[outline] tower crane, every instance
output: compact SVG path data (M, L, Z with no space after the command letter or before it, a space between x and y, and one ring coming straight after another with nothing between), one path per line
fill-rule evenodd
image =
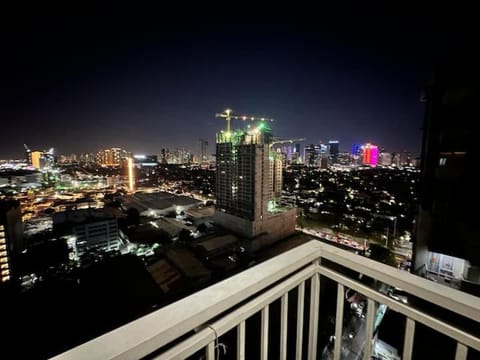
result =
M232 110L231 109L227 109L223 112L216 115L217 118L225 118L227 123L226 132L230 134L231 127L230 123L232 119L239 120L248 121L246 120L255 121L269 121L273 123L274 119L257 116L247 115L244 114L240 115L234 115Z
M277 138L273 138L272 143L272 145L280 144L291 143L291 144L295 142L296 143L301 142L306 140L306 138L291 138L285 139Z

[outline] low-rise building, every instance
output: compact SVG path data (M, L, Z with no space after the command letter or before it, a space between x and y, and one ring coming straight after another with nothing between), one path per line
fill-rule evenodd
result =
M120 237L117 219L112 214L101 209L91 209L59 212L53 214L53 234L57 237L66 237L69 244L73 249L75 256L79 256L89 250L102 250L106 251L113 250L119 250L122 244Z

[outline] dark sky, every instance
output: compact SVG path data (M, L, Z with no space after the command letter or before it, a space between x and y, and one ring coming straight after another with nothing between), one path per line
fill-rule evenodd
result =
M149 8L95 9L33 9L22 17L19 28L3 33L7 50L2 60L2 90L0 158L22 157L24 142L34 149L55 147L58 153L94 152L103 147L119 146L134 152L158 154L162 148L184 147L199 152L199 138L210 139L210 152L214 152L214 134L226 125L214 114L229 106L239 113L257 114L275 118L274 134L281 137L306 137L309 144L335 139L341 141L340 149L348 150L353 143L374 142L391 151L407 150L419 154L424 107L419 100L421 91L431 79L434 65L448 48L462 45L469 27L450 26L459 18L449 21L445 14L433 13L427 8L318 7L295 9L244 9L192 8L183 3L184 9Z

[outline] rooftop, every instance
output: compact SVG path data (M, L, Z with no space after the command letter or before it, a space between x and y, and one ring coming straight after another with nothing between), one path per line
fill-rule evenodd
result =
M75 224L79 224L89 222L94 222L106 220L115 219L114 215L108 211L104 211L103 209L90 208L86 209L80 209L76 210L59 212L53 213L53 224L56 225L68 223Z
M121 201L126 208L134 207L141 212L151 209L155 209L164 210L176 206L187 206L201 203L201 201L185 196L179 196L164 192L136 192L135 194L123 196L121 197Z

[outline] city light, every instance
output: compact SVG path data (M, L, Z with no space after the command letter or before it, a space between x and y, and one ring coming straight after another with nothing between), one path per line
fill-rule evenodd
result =
M135 182L133 170L133 160L130 156L130 158L128 158L128 175L129 189L132 193L134 190Z
M376 166L378 163L378 146L367 143L363 148L363 164L366 165Z

